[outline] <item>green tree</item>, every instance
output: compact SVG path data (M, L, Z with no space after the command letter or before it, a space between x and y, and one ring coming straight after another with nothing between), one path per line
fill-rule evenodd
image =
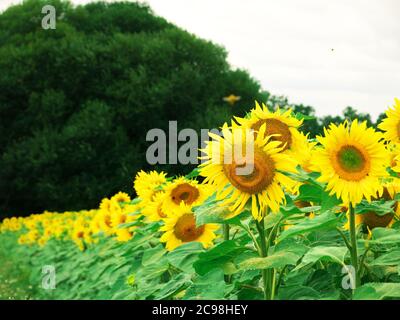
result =
M147 130L154 128L168 129L168 120L178 120L178 128L216 128L233 115L243 115L256 99L264 102L269 94L261 91L259 83L242 70L233 70L226 61L227 54L224 49L208 41L202 40L154 15L146 5L135 3L94 3L76 7L65 1L57 0L30 0L12 7L0 14L0 214L28 214L46 209L61 211L96 207L102 197L111 195L120 189L132 193L132 179L138 170L153 168L145 161L145 152L150 143L145 141ZM42 7L48 4L55 5L57 13L56 30L41 29ZM167 170L173 174L185 174L192 168L180 166L159 166L155 169ZM232 106L223 101L223 97L232 93L242 98Z

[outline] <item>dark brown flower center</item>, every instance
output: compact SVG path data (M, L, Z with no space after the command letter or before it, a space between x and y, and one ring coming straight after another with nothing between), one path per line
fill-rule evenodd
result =
M276 135L270 139L274 141L279 141L283 143L279 147L284 147L284 151L285 150L291 147L292 143L292 136L288 125L277 119L262 119L264 120L259 120L250 127L257 132L263 124L266 124L265 136Z
M263 152L255 151L254 156L254 164L252 173L245 175L239 175L237 169L240 168L244 168L245 164L237 164L234 162L231 164L226 164L223 166L225 175L234 187L240 190L251 194L255 194L261 192L267 188L272 182L274 178L275 172L275 165L271 157Z
M106 214L108 215L105 215L104 220L105 224L109 227L111 227L112 223L111 224L111 219L110 215Z
M159 217L164 218L166 217L166 214L163 212L162 207L162 203L158 203L160 204L157 206L157 212L159 216Z
M179 205L182 201L186 204L189 205L195 202L199 197L199 190L195 187L191 185L188 183L183 183L174 188L171 193L171 197L174 203L178 204Z
M199 238L203 233L205 228L204 226L196 227L196 221L194 216L191 212L186 214L182 215L178 220L174 228L174 233L177 238L184 242L188 242L193 241Z

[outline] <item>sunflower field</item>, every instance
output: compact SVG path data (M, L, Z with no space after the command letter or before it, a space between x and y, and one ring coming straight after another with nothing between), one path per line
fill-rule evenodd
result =
M135 199L123 191L100 201L98 208L76 212L48 212L4 219L0 226L0 255L9 267L0 276L0 293L4 299L81 299L176 300L209 299L281 300L312 299L335 300L400 299L400 175L400 100L395 99L395 105L387 110L386 116L376 130L357 120L327 126L321 136L311 139L299 130L307 118L286 108L271 109L259 103L243 118L236 117L221 127L221 135L210 133L210 139L201 151L201 164L185 176L174 177L160 171L138 172L133 182ZM234 152L235 148L246 144L249 135L236 135L250 130L254 154L251 173L239 174L238 170L249 164L234 157L232 161L226 161ZM6 286L10 291L1 291Z

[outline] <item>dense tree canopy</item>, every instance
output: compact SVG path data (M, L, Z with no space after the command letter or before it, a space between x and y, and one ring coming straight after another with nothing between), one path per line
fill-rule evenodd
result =
M27 214L45 210L73 210L95 207L100 199L121 190L131 192L133 177L138 170L150 168L145 159L145 152L149 144L145 138L148 130L154 128L168 129L168 120L178 120L178 128L216 128L234 114L243 116L256 100L266 101L273 106L277 103L287 104L286 99L272 96L262 91L258 82L250 77L246 71L231 68L226 60L227 54L223 48L198 38L154 15L146 5L132 3L95 3L74 7L70 3L59 0L28 0L21 5L13 6L0 15L0 215ZM42 7L48 4L55 5L57 12L56 30L45 30L41 28ZM321 126L332 118L320 120L314 119L305 124L306 131L321 132ZM158 168L174 173L187 173L191 167L163 166ZM222 100L232 93L242 98L233 107ZM314 109L300 105L293 107L297 112L313 115ZM353 116L354 110L349 108L347 116Z

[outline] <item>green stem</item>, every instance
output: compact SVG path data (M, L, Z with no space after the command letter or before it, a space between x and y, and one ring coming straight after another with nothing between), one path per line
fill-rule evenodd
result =
M363 276L364 271L363 267L364 269L365 262L364 262L367 255L370 249L370 247L368 247L365 251L362 257L361 256L361 260L359 266L359 277Z
M279 274L278 280L276 286L276 290L275 294L278 293L280 285L281 285L284 274L287 268L287 264L286 266L284 266Z
M340 229L340 228L337 227L336 229L341 236L345 243L345 244L347 247L349 251L350 253L352 249L352 247L346 236Z
M229 235L230 229L229 224L225 223L224 225L223 223L223 230L224 240L229 240Z
M233 241L235 238L235 237L238 233L239 229L236 229L234 233L231 238Z
M272 275L271 292L271 300L274 300L275 296L276 286L276 270L274 269L272 269Z
M283 220L283 216L274 226L270 232L268 236L267 243L267 253L268 251L270 246L274 243L277 233L278 229L280 225Z
M259 234L260 240L260 256L263 257L267 257L268 253L264 226L264 218L260 221L256 221L256 226ZM261 271L263 282L263 286L264 300L268 300L270 298L269 294L270 290L269 285L270 280L269 279L269 273L267 269L262 269Z
M256 249L260 256L261 256L261 250L258 242L255 236L250 229L251 228L247 228L245 225L241 224L241 228L242 226L243 230L245 230L252 240Z
M229 224L225 223L224 225L223 223L223 232L224 240L227 241L229 240L230 233L230 229ZM231 281L231 277L230 275L226 275L224 276L225 282L229 284Z
M356 235L355 214L354 208L352 203L350 203L349 210L349 214L350 234L351 250L350 252L352 265L355 271L355 288L357 288L360 284L358 265L357 241Z

